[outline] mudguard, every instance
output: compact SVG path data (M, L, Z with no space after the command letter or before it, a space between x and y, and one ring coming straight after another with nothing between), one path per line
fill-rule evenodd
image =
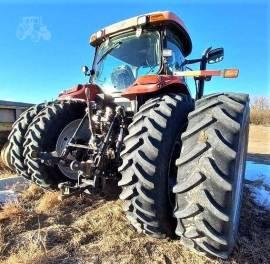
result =
M59 94L58 99L59 100L68 100L75 99L86 100L86 93L85 95L86 88L90 88L90 100L93 101L95 100L97 94L102 92L101 91L100 89L97 85L91 84L79 84L71 89L65 90Z
M146 75L148 76L143 76L139 78L129 87L123 92L122 92L121 96L125 97L132 100L136 98L136 96L140 95L149 94L153 94L159 92L166 89L166 92L171 92L187 94L189 95L190 93L184 78L179 76L159 75ZM86 96L85 91L87 87L90 88L90 100L94 101L98 93L102 93L102 91L97 85L93 84L78 84L78 85L70 89L62 91L59 95L57 100L69 100L73 99L80 100L86 100Z
M161 92L159 91L162 90L166 89L167 91L186 94L190 94L190 93L184 78L182 77L166 75L146 75L148 76L143 76L139 78L129 87L124 91L121 95L130 99L134 99L136 96L145 94Z

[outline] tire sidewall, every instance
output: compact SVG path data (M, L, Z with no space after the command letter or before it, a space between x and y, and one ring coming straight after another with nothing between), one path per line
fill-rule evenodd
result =
M232 220L230 224L230 228L229 232L230 236L229 251L230 253L232 251L237 239L239 228L240 217L242 204L242 199L244 186L244 182L246 162L246 158L248 142L249 128L249 108L247 104L244 111L243 118L240 127L241 129L239 135L238 143L237 156L235 163L234 174L234 180L233 187L232 200L233 206L231 206L231 211L230 213ZM239 202L238 207L235 218L235 224L233 221L233 217L236 204L235 203L237 193L236 192L236 186L239 179L241 183L239 195ZM243 166L241 175L238 175L239 166L242 166ZM243 164L241 165L241 161Z

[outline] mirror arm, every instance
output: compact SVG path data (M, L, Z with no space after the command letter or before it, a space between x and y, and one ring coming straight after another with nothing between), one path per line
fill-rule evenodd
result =
M182 65L184 66L185 65L197 63L201 62L202 59L200 58L201 59L197 59L185 60Z
M204 91L205 78L199 78L201 79L197 79L197 87L196 100L200 99L203 95ZM206 70L207 62L207 55L212 48L213 47L210 47L204 51L201 59L200 66L200 70Z
M92 84L93 84L93 79L95 74L95 70L93 69L91 69L89 73L89 83Z

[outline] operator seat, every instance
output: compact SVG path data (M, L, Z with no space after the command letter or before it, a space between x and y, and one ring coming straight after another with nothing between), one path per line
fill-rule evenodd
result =
M131 68L127 65L122 65L117 67L112 71L111 78L112 83L117 90L122 90L128 87L132 84L134 83L135 79Z

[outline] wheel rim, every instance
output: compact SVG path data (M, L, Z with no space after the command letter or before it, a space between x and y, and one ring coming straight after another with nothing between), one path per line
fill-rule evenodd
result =
M67 125L66 125L60 134L57 140L56 145L56 150L58 155L60 155L67 145L73 135L75 131L78 127L80 122L81 122L81 119L77 119L72 121ZM63 174L67 177L73 180L77 180L78 174L79 173L74 171L68 166L58 165L58 167ZM78 132L77 136L75 137L77 138L84 142L88 142L89 138L88 122L85 122L82 127ZM75 157L70 154L66 157L71 160L75 160Z

